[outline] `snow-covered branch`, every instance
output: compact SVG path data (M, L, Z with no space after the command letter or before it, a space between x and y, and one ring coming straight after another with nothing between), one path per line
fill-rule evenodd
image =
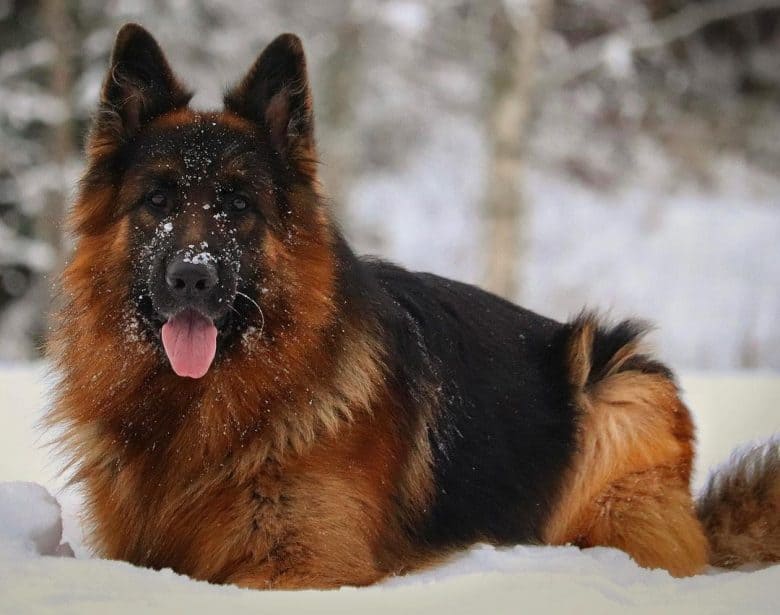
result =
M611 50L618 49L627 54L663 46L694 33L707 25L758 11L780 7L780 0L714 0L710 2L690 4L672 15L655 21L634 23L621 30L611 32L594 38L574 48L565 56L548 68L538 81L537 85L543 90L562 86L572 80L596 69L606 60Z

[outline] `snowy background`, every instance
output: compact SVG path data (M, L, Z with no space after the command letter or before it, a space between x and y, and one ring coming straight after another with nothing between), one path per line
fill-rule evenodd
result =
M307 49L314 86L323 176L338 219L357 248L407 265L482 284L535 310L562 320L587 305L607 310L614 316L640 315L658 324L657 345L663 358L679 369L780 369L780 69L780 0L332 0L328 2L201 0L0 0L0 359L34 359L39 351L52 282L69 255L70 241L60 233L62 217L81 168L81 146L117 27L130 19L146 25L159 38L175 69L196 91L196 106L218 105L223 88L241 76L265 44L282 30L300 33ZM492 190L508 196L499 211L490 205ZM507 161L512 173L503 179L496 170Z

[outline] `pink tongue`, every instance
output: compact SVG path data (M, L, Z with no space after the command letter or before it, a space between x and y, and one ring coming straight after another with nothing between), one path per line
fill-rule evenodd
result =
M172 367L176 374L183 377L200 378L206 374L215 356L216 346L217 330L211 320L192 310L186 310L168 320L162 327L162 339L163 345Z

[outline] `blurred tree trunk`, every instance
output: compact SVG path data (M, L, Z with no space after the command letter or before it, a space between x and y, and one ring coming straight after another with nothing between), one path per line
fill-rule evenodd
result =
M52 127L49 137L50 162L64 175L65 168L77 153L72 128L73 107L72 102L73 76L73 47L76 41L75 26L68 11L69 2L65 0L45 0L41 5L41 13L43 29L47 38L52 42L55 48L55 54L49 77L50 92L62 101L68 112L64 120ZM64 245L62 233L67 187L63 186L62 191L53 191L47 196L45 210L39 220L40 226L38 236L52 246L57 256L62 256Z
M493 292L509 299L518 298L518 266L527 250L527 240L519 234L528 216L521 183L525 165L525 145L528 119L531 106L535 67L541 35L546 25L553 0L527 0L523 2L508 0L497 0L493 16L492 37L495 50L494 70L491 81L492 87L487 118L489 156L486 178L487 189L484 204L487 258L486 287Z
M65 260L66 246L63 228L67 197L69 192L67 166L77 155L77 145L73 131L73 119L74 111L72 97L74 78L73 63L74 47L77 43L76 26L69 11L71 3L67 0L44 0L40 5L40 21L44 35L55 46L55 54L49 71L49 91L61 101L66 110L63 120L50 128L48 135L49 164L57 173L61 188L47 191L45 196L44 209L36 219L36 237L50 245L54 256L52 269L41 279L33 290L39 315L40 326L46 326L53 282L59 276ZM38 338L43 332L34 329L34 333Z
M325 96L321 103L319 114L323 121L320 125L324 138L324 166L323 170L326 192L332 200L332 212L344 228L348 224L346 208L348 196L348 188L353 182L356 170L358 140L356 135L354 110L357 94L356 88L360 81L359 73L361 61L361 26L351 0L346 3L334 33L337 42L324 67Z

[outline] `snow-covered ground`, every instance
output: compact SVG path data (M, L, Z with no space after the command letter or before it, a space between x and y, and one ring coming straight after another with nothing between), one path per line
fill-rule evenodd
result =
M645 613L780 613L780 565L748 572L711 572L691 579L673 579L665 572L640 569L623 553L609 549L580 550L573 548L522 547L499 549L480 545L433 570L390 580L376 587L325 592L260 592L196 582L167 570L159 572L92 558L84 547L78 517L80 501L77 493L60 490L56 463L41 446L45 440L35 428L46 402L45 366L41 364L0 366L0 613L75 612L242 612L409 613L445 609L451 614L480 612L499 613L537 612L620 613L627 611ZM766 374L702 375L689 374L682 379L687 401L694 411L699 430L700 451L695 482L700 487L711 467L725 460L736 446L763 440L780 430L780 378ZM77 554L71 559L65 541Z

